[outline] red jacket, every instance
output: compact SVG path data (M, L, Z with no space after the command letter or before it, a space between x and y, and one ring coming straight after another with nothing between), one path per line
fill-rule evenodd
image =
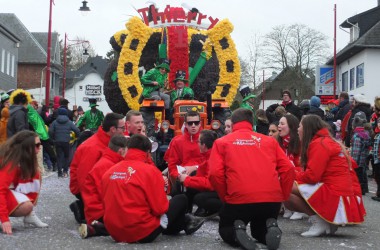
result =
M198 142L200 131L196 134L192 136L185 127L185 131L183 135L176 136L171 142L168 149L168 155L165 156L168 162L169 173L171 178L176 179L179 174L177 169L177 165L186 166L191 166L198 165L202 162L202 158L199 147Z
M103 217L104 213L103 205L101 195L101 179L105 172L117 163L124 159L121 155L116 152L112 151L110 148L106 148L103 152L102 156L89 173L86 177L85 181L85 185L82 186L81 193L82 197L84 201L84 207L85 217L88 224Z
M72 194L76 195L80 193L82 185L84 185L85 179L87 175L96 163L100 158L104 149L108 147L108 144L110 140L110 136L100 126L96 134L92 136L79 146L79 147L76 151L73 159L70 166L70 190Z
M21 171L19 167L14 167L10 172L11 164L7 164L4 168L0 169L0 222L3 223L9 221L9 214L13 212L12 210L17 208L19 206L19 202L16 196L12 194L10 190L25 194L30 200L34 204L36 204L41 185L39 171L33 178L27 179L21 179ZM11 209L11 211L8 210Z
M196 174L196 176L188 176L183 183L185 187L193 188L198 190L201 191L212 191L214 190L210 183L208 176L209 176L209 171L208 160L210 156L211 152L211 149L206 152L201 154L203 159L203 160L202 164L200 164Z
M324 128L324 129L319 130L310 143L307 154L308 158L306 168L304 172L298 172L297 175L296 180L304 183L315 184L320 182L326 184L339 195L353 195L353 185L347 158L342 151L342 147L334 140L330 136L328 129Z
M144 238L160 226L160 217L167 212L169 205L164 189L164 181L161 172L155 167L145 163L148 157L148 153L135 149L129 149L126 156L125 160L118 163L110 169L103 175L102 182L102 192L104 208L104 222L107 230L115 241L122 242L132 243Z
M275 139L252 131L252 125L248 122L245 121L234 124L233 128L233 132L215 141L211 153L209 161L210 173L209 179L222 201L231 204L242 204L268 202L281 202L288 199L292 188L295 176L294 167L285 154L278 143Z

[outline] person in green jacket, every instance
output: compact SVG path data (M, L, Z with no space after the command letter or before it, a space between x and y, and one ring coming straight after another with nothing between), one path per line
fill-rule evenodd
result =
M98 130L98 128L102 123L104 116L103 112L97 109L96 107L100 105L95 104L97 103L97 102L96 98L89 98L90 107L91 109L86 111L82 117L81 117L76 125L77 127L81 127L83 122L84 122L85 128L90 130L94 132Z
M176 88L173 92L172 90L170 97L172 105L173 107L176 100L190 100L194 99L194 93L192 89L188 87L185 86L185 83L189 81L186 78L185 80L186 72L182 70L178 70L176 73L176 78L174 81Z
M168 72L170 72L169 61L168 59L164 59L161 64L150 70L142 76L141 81L143 85L143 89L142 96L144 98L151 98L160 99L164 100L165 105L165 109L170 109L170 97L168 94L160 92L160 89L166 88L165 87L166 82L167 84Z
M257 119L255 113L256 115L256 112L254 108L254 103L256 96L253 94L247 94L243 99L241 104L240 107L243 108L251 110L253 113L254 120L255 126L254 124L253 130L256 131Z

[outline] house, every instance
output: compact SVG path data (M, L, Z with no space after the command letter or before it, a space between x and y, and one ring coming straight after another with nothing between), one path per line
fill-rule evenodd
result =
M18 53L18 49L20 45L20 38L8 29L0 21L0 91L6 91L10 89L15 89L17 85L17 69Z
M369 10L346 19L339 27L350 30L350 40L349 44L336 54L337 68L337 92L346 91L351 95L360 94L364 94L367 98L368 101L372 102L376 96L380 96L379 72L380 56L380 6L378 6ZM333 65L334 61L332 57L327 63L329 65Z
M314 77L309 77L301 78L295 71L290 68L285 68L278 74L272 72L272 76L265 80L265 82L260 83L257 87L253 92L256 96L256 104L258 108L265 109L272 104L282 102L282 92L286 89L290 91L292 96L292 100L297 104L303 100L308 99L315 94L314 89L315 84L314 81Z
M17 17L14 13L0 13L0 25L4 27L19 39L18 56L15 60L17 63L17 76L16 80L17 84L17 88L22 88L26 90L30 90L36 99L42 101L45 95L45 91L44 89L46 76L44 76L46 68L47 54L47 33L31 33ZM62 68L60 61L60 55L59 36L57 32L52 32L51 68L51 85L50 96L52 97L59 94L60 77Z
M106 59L105 59L100 56L90 57L84 65L77 70L67 72L66 79L65 98L70 102L69 106L75 105L80 106L85 110L89 109L89 105L88 98L96 98L97 100L98 107L104 114L112 112L107 103L105 99L104 90L104 76L108 67L108 63Z

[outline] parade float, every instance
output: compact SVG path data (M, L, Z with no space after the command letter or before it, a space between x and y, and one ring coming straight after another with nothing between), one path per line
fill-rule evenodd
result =
M153 4L148 7L137 9L138 15L129 19L126 24L126 29L117 32L110 38L110 43L118 56L111 62L105 75L104 90L107 103L113 112L125 114L131 109L136 110L144 110L147 105L156 107L155 112L160 104L156 103L139 102L143 89L140 79L145 72L155 67L161 59L169 58L171 62L167 90L175 88L173 81L177 70L186 70L186 78L190 81L186 84L193 89L195 99L192 104L181 108L175 105L173 117L179 117L189 109L206 112L206 109L212 110L212 117L208 116L208 120L203 123L204 127L211 126L211 119L218 119L223 123L229 107L232 103L239 87L241 71L240 64L234 42L231 37L233 26L228 19L220 20L199 11L195 8L183 5L179 7L172 7L168 4L162 12ZM212 101L207 103L207 93L211 94ZM176 129L183 124L178 122Z

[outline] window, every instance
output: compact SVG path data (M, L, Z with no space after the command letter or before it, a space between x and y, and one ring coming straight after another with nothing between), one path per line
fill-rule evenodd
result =
M358 39L359 37L359 28L357 24L353 25L350 29L350 42L352 42Z
M2 49L1 62L1 72L5 73L5 51L6 50Z
M10 65L11 67L10 62L10 52L8 52L7 54L7 58L6 73L8 75L10 75Z
M353 90L355 87L355 68L351 68L353 69L350 69L350 90Z
M356 67L356 86L357 88L360 87L364 86L364 63L361 64Z
M11 76L14 77L15 77L15 57L16 56L12 55L11 62Z
M348 88L348 71L347 71L343 73L342 76L342 91L343 91L347 92Z

